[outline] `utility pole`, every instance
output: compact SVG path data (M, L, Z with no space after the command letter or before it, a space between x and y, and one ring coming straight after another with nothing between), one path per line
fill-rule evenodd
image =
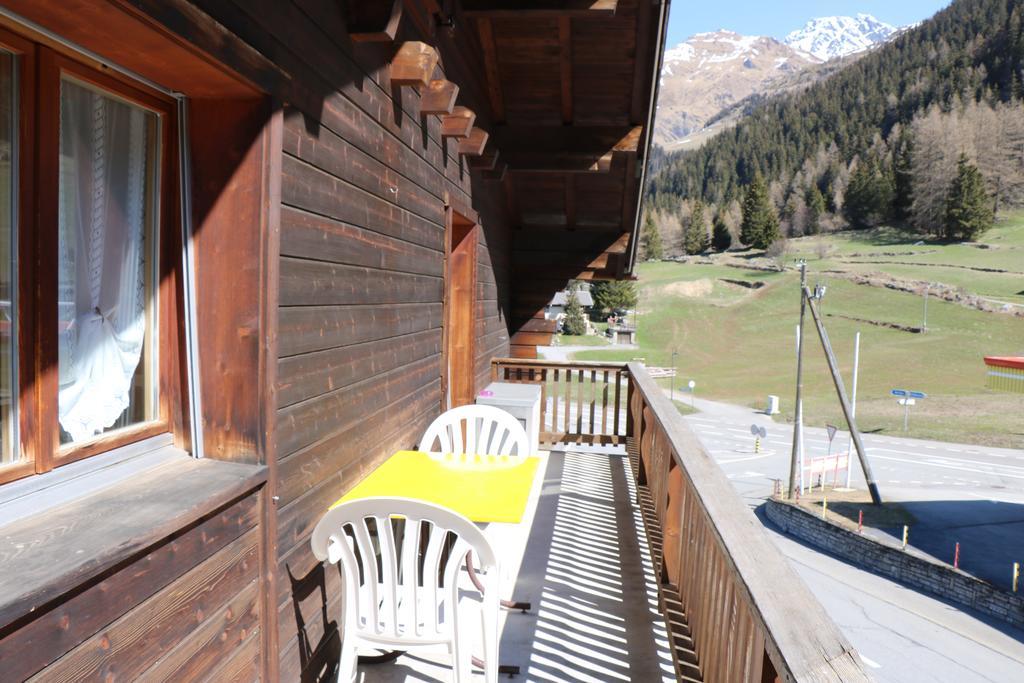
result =
M860 433L856 425L849 402L847 398L844 384L827 334L810 292L804 287L804 296L808 301L812 316L827 359L829 368L850 433L853 439L873 503L878 506L882 502L878 488L867 460Z
M802 391L803 387L802 372L802 363L804 334L803 330L807 300L806 295L806 261L800 261L800 282L801 302L797 344L797 380L795 404L794 433L792 444L791 463L787 498L793 500L797 468L798 455L802 450Z

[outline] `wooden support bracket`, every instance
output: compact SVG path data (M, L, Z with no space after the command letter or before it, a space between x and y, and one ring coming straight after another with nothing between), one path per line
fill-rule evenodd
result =
M497 148L492 145L486 147L481 155L469 159L469 168L478 170L489 171L494 170L498 162L499 152Z
M482 129L477 127L473 127L469 134L469 136L459 141L458 153L463 156L480 156L484 152L489 136L487 132Z
M420 41L409 41L402 44L391 63L391 86L411 86L421 90L426 89L431 81L432 75L439 61L438 53L434 47Z
M430 81L426 89L422 91L421 104L421 115L447 115L452 113L460 89L457 85L447 80L439 79Z
M354 42L391 42L395 39L401 19L403 10L403 0L342 0L342 7L345 12L346 22L350 39Z
M473 129L476 117L475 113L466 107L455 106L450 114L443 116L442 121L442 137L464 138L468 137Z
M508 165L506 163L499 161L496 165L493 170L482 172L482 178L486 181L504 181L506 177L508 169Z

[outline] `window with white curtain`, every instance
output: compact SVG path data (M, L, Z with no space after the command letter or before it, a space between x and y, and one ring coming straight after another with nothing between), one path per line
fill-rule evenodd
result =
M177 102L166 94L111 69L98 68L71 51L40 43L0 25L0 485L146 440L167 444L166 434L187 442L183 375L184 335L180 313L183 297L181 233L177 224Z
M58 263L59 423L62 443L84 441L110 430L154 419L156 406L153 270L156 258L155 191L158 179L158 115L78 81L65 77L60 83L60 145Z

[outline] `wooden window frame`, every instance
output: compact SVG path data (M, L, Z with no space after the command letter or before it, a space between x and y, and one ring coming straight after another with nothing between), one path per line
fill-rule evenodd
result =
M17 119L20 147L18 189L20 210L18 217L18 379L19 461L0 467L0 483L36 474L168 432L181 435L186 428L184 336L181 270L181 234L177 229L179 213L177 110L175 100L114 71L97 69L68 55L0 28L0 46L19 55L20 98ZM154 419L125 427L79 443L60 444L57 410L59 373L57 291L60 144L60 87L64 75L159 115L157 238L157 280L154 284L157 308L154 315L157 356L156 377L158 395Z

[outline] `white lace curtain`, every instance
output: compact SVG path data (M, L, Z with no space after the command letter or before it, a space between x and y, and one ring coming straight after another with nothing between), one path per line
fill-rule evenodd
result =
M130 405L132 381L139 365L146 335L146 206L148 138L153 114L72 82L63 81L61 97L61 139L58 320L59 328L59 422L74 442L87 439L111 427Z

